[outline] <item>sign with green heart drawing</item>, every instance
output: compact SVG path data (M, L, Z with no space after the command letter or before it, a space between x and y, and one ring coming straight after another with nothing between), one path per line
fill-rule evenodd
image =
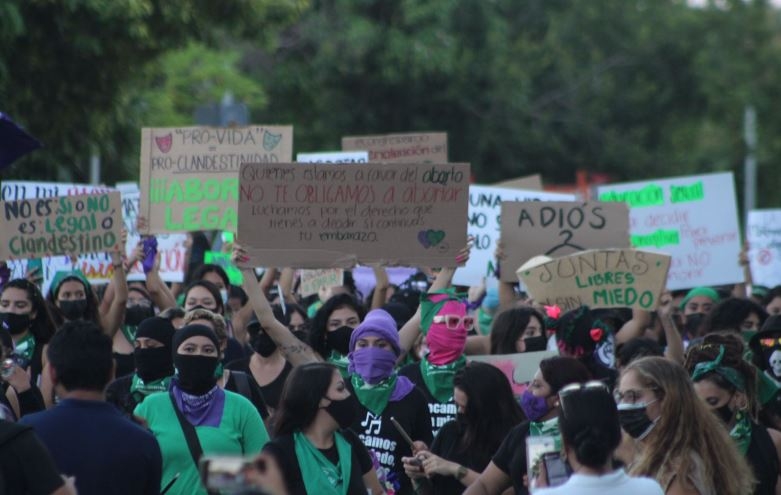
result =
M456 255L466 244L466 217L469 194L469 164L266 164L243 164L239 178L239 227L238 242L248 251L251 266L279 266L303 268L349 268L359 263L366 264L443 267L456 266Z

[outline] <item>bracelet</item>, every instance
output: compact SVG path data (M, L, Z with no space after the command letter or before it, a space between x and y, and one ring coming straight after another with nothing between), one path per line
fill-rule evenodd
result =
M468 469L464 466L460 464L457 470L456 476L455 476L458 481L460 481L464 478L465 478L468 473Z

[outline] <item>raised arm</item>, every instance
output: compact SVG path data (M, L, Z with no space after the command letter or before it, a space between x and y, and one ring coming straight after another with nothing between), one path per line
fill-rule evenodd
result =
M387 292L389 287L389 279L385 268L381 266L377 265L372 267L375 277L376 282L371 303L371 309L379 309L385 304Z
M683 340L680 332L677 328L674 321L673 316L672 297L662 302L657 310L657 314L661 322L666 339L667 345L665 352L665 357L670 360L680 364L684 364L684 349Z
M632 311L632 319L626 322L617 333L615 337L615 343L617 344L624 343L634 338L642 337L651 320L650 312L642 310L634 309Z
M124 320L126 307L128 296L128 289L126 276L119 245L111 254L112 264L114 271L112 281L114 288L114 294L108 312L100 314L101 327L108 336L113 338L114 334L118 331Z
M284 325L275 318L273 311L265 294L261 289L260 285L255 278L254 269L247 267L242 267L243 279L242 285L249 299L250 304L256 315L261 326L277 345L283 355L293 366L320 361L316 354L309 345L302 342ZM239 245L234 244L232 257L235 264L240 265L249 259Z

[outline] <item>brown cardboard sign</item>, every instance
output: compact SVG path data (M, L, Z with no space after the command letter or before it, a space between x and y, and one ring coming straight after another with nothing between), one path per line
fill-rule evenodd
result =
M456 265L456 255L466 244L466 218L468 205L469 164L245 164L241 166L240 178L238 242L247 249L252 266L276 266L306 268L349 268L359 262L392 265L445 267Z
M4 202L0 202L0 210L3 216L3 227L0 231L0 260L40 258L63 254L80 254L113 251L121 242L121 231L123 227L121 194L118 190L105 193L32 199Z
M625 204L594 202L502 202L501 217L501 237L506 258L502 264L511 269L502 271L502 281L514 282L513 270L515 270L533 256L544 255L555 257L566 255L587 249L600 248L622 248L629 247L629 211Z
M143 128L140 164L140 200L141 214L147 218L148 233L168 233L205 230L237 231L238 173L241 163L286 163L292 161L293 126L249 126L230 128L196 127L174 128Z
M515 189L521 189L539 191L543 190L542 178L540 174L535 174L533 175L525 176L514 179L504 181L493 184L494 186Z
M321 288L328 288L336 286L342 286L344 283L344 269L334 269L310 270L302 270L300 276L300 282L299 291L302 297L306 297L318 293Z
M671 257L667 255L632 249L598 249L585 251L562 257L534 266L523 267L517 271L517 276L526 286L528 293L539 303L546 305L558 305L564 312L585 305L594 308L628 307L649 311L655 309L665 288Z
M399 134L364 136L350 136L342 138L342 151L369 151L369 162L402 163L448 163L448 146L446 133L411 133L409 134Z

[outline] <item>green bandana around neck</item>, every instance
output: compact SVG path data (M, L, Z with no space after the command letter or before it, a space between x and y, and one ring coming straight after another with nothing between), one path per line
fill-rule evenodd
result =
M122 324L121 329L122 333L126 339L130 344L134 344L138 327L137 325L130 325Z
M478 316L479 330L481 334L485 336L490 334L494 315L487 312L480 307L477 311Z
M431 364L426 357L420 361L420 369L424 383L433 397L440 403L447 403L453 396L453 382L455 374L466 365L466 358L462 355L458 360L448 364L439 366Z
M739 449L744 456L747 454L751 439L752 427L751 422L747 414L742 411L737 411L736 416L736 422L729 434L731 438L735 441Z
M385 409L395 388L398 377L397 373L392 373L389 377L378 384L374 385L367 384L357 373L351 376L351 382L357 398L360 403L375 415L381 415Z
M350 444L338 431L334 433L334 440L339 458L339 463L335 465L318 449L314 446L302 432L298 431L294 433L295 452L304 482L306 493L322 495L346 495L349 489L350 477L352 469L352 450Z
M554 441L556 450L560 450L562 446L561 436L559 428L558 417L555 417L548 420L539 422L530 422L530 436L534 437L539 436L549 436L554 438Z
M25 359L27 363L31 363L36 347L36 341L34 335L28 331L27 335L14 344L14 353L20 356Z
M165 377L161 379L146 383L136 374L134 374L132 380L130 390L131 394L140 402L147 396L156 392L164 392L168 390L172 379L172 377Z
M348 371L349 362L349 358L341 354L334 350L332 350L331 353L327 359L327 362L337 367L343 379L344 378L349 378L350 375Z
M713 372L722 376L740 391L746 391L746 386L745 381L742 375L738 371L731 367L721 366L722 361L725 353L725 349L723 345L719 345L719 355L712 361L704 361L697 364L692 373L692 381L696 382L709 373Z

